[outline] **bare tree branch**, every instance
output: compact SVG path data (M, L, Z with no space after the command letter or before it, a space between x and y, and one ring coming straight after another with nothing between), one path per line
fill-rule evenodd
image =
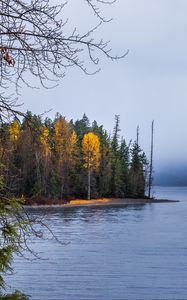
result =
M51 81L53 86L57 84L58 80L64 77L69 67L77 67L87 74L95 74L99 69L98 65L95 69L88 70L87 65L91 62L94 66L99 64L100 54L104 54L109 59L115 60L126 56L127 52L120 56L113 55L108 42L103 41L102 39L97 41L94 37L94 33L103 23L109 21L102 16L100 6L113 4L116 0L109 1L99 0L84 0L88 5L99 20L98 25L81 35L77 32L76 27L71 34L67 35L66 30L67 21L63 21L63 14L64 8L68 1L60 5L54 5L51 0L0 0L0 85L1 89L0 94L2 99L6 102L7 91L13 85L17 93L22 83L28 86L34 81L24 75L27 73L36 78L43 87L49 88L49 81ZM6 97L2 96L4 91Z

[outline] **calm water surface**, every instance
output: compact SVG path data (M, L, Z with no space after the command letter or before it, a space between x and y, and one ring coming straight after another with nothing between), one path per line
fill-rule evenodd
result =
M16 271L15 275L8 278L11 285L31 295L33 300L125 300L142 300L187 299L187 188L155 187L155 197L182 200L178 203L166 204L152 204L122 207L72 208L58 208L30 210L30 213L45 217L45 221L60 239L68 244L63 246L51 240L41 241L32 240L32 246L35 251L41 252L44 259L31 262L17 257L14 265Z

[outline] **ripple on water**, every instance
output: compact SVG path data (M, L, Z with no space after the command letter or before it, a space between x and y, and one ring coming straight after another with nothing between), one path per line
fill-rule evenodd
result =
M17 257L14 264L16 272L15 276L7 277L11 285L31 295L33 300L114 300L152 300L176 300L187 299L187 289L186 285L187 271L187 241L186 237L187 227L186 217L187 213L187 188L156 188L157 196L173 199L178 199L182 201L174 204L157 204L130 206L118 208L106 207L67 208L39 209L35 210L29 209L29 213L45 217L45 221L52 229L59 239L68 243L63 246L51 240L39 241L33 239L31 243L34 250L42 253L42 260L30 262Z

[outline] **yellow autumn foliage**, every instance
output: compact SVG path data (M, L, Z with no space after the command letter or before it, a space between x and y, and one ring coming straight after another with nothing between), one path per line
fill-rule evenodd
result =
M54 128L54 139L56 147L56 150L61 160L62 158L62 154L65 155L67 151L66 152L67 142L70 136L70 130L68 122L66 121L64 117L60 117L55 121Z
M72 127L65 118L60 116L55 122L54 127L54 139L56 151L58 159L58 163L59 167L60 167L65 164L71 164L75 163L76 158L77 144L77 135L73 129L72 131Z
M83 155L84 163L85 161L84 167L87 168L94 170L97 170L100 164L100 144L99 137L95 134L92 132L88 132L90 133L85 134L82 141L82 147Z
M73 147L77 142L77 135L75 131L73 129L73 131L70 138L70 143Z
M9 126L8 130L9 132L10 141L17 141L19 137L20 133L20 126L18 122L19 121L14 120Z
M41 128L40 133L41 131L40 136L40 141L43 147L43 153L45 157L48 157L50 155L51 151L49 143L49 131L48 129L44 124Z

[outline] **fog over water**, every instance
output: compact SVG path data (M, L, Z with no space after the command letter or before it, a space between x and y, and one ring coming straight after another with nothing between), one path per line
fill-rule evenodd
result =
M172 1L166 0L144 0L140 1L134 0L119 0L115 5L104 8L103 12L106 16L113 17L113 21L98 30L97 37L105 36L106 40L111 39L114 53L120 54L128 49L130 50L128 56L123 60L113 63L102 57L101 63L102 71L94 76L86 76L74 68L68 71L67 75L57 88L50 90L29 90L23 87L21 101L25 102L24 107L38 114L53 108L48 114L52 118L57 111L71 119L81 118L85 111L91 121L95 119L107 129L112 132L115 114L121 114L121 134L125 136L127 140L135 139L136 133L136 125L140 125L140 141L147 154L149 154L151 120L155 119L155 168L157 172L163 169L171 168L179 164L183 167L187 162L186 148L187 144L186 132L187 90L187 39L186 35L187 29L187 20L186 16L187 4L185 0ZM82 32L94 24L90 10L85 8L83 1L79 0L75 4L70 2L64 10L64 15L69 17L68 31L75 24Z

